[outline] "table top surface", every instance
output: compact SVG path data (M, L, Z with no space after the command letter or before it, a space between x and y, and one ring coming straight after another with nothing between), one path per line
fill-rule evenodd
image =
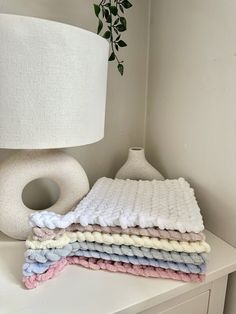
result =
M24 242L12 240L4 236L0 236L0 314L51 314L53 313L62 314L66 313L71 314L85 313L86 314L135 313L138 308L143 310L151 306L159 304L188 291L226 275L236 270L236 249L226 243L208 231L204 231L207 237L207 241L211 247L206 279L205 283L187 283L166 279L143 278L125 274L111 273L103 271L94 271L76 266L67 266L64 271L54 279L44 283L34 290L26 290L22 283L22 266L24 259L24 255L25 247Z

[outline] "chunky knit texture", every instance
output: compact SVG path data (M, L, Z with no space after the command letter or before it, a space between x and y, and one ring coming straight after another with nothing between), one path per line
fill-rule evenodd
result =
M95 270L105 270L113 272L117 272L126 273L139 276L148 277L162 278L166 278L188 282L192 281L199 282L203 281L205 276L198 274L187 274L179 271L175 271L170 269L165 270L161 268L149 266L132 265L130 264L119 262L105 261L101 259L88 258L84 257L68 257L64 258L50 266L46 272L42 274L33 275L29 277L25 276L23 277L23 281L25 285L28 289L36 288L39 283L50 279L57 275L61 271L63 270L66 265L71 265L73 264L78 265Z
M93 232L95 231L105 233L110 233L123 234L143 236L154 237L165 239L180 241L189 241L187 242L204 241L205 237L202 232L198 233L192 233L194 232L186 233L188 232L182 233L175 230L162 230L158 228L146 228L132 227L124 229L118 226L108 227L103 227L99 225L93 225L83 226L79 224L73 224L65 229L58 228L54 229L34 227L33 229L33 240L37 240L41 241L58 239L60 237L66 232L78 231L85 232Z
M206 264L202 264L198 265L178 263L170 262L161 260L136 257L128 257L130 256L112 254L102 253L95 251L87 251L79 250L68 255L73 256L101 259L116 262L129 263L133 265L138 265L158 267L165 269L172 269L176 271L181 271L185 273L199 273L203 274L206 269ZM45 263L40 263L36 262L32 263L30 259L28 262L26 258L26 261L23 266L23 276L30 276L34 274L43 273L49 268L49 266L56 262L52 261L49 261Z
M195 253L210 252L210 246L204 241L193 242L189 242L181 241L181 242L164 239L160 239L156 238L132 235L118 234L106 234L98 232L77 232L67 232L60 238L56 240L46 240L42 242L41 241L29 240L26 241L26 247L33 249L62 248L69 243L76 242L74 241L85 242L83 241L108 244L125 245L158 249L169 251L173 251L190 253L197 252Z
M194 191L184 179L157 181L159 180L147 181L125 180L117 179L101 178L95 184L88 194L77 206L74 210L65 215L61 215L51 212L44 211L33 213L30 219L32 226L45 227L50 229L61 228L66 228L73 223L79 223L84 226L91 224L98 224L104 227L109 226L120 226L124 229L130 227L134 227L138 226L142 228L155 227L162 229L177 230L181 232L193 232L197 233L201 232L204 228L201 214L194 195Z
M159 181L141 181L100 178L85 198L69 213L62 215L46 211L33 214L30 219L33 234L26 242L27 250L25 254L25 263L23 267L24 282L27 288L34 288L42 281L52 278L63 269L66 265L75 264L93 269L127 273L140 276L149 277L169 278L177 280L199 282L203 280L206 269L207 254L210 250L203 233L203 221L193 191L184 179Z
M76 255L76 252L80 250L85 251L94 251L102 253L119 255L124 255L128 257L133 257L153 259L161 260L170 262L199 265L206 263L207 259L207 253L189 253L172 251L170 252L162 250L152 249L141 247L130 246L122 245L120 246L95 243L84 241L86 242L74 242L66 245L62 248L46 249L41 249L36 250L32 249L28 249L25 253L25 258L27 262L34 262L45 263L49 261L58 261L63 257Z

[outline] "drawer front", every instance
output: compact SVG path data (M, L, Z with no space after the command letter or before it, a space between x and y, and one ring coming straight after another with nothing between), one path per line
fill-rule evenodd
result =
M168 307L168 302L166 305L166 309L164 310L160 310L159 306L154 307L145 311L141 312L141 314L207 314L208 310L209 291L200 294L181 303L175 305L169 308Z

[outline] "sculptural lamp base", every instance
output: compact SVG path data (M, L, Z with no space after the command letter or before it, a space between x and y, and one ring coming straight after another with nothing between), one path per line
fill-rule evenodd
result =
M0 231L11 237L22 240L26 239L30 232L30 226L28 220L29 215L35 211L25 206L22 199L22 193L25 186L35 179L44 178L50 179L56 183L60 189L60 195L56 203L46 210L55 212L59 214L64 214L73 208L79 201L89 190L89 184L87 176L81 165L72 157L59 150L22 150L12 156L0 165Z

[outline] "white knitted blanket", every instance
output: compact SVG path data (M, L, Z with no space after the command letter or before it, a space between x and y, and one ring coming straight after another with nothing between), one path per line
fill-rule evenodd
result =
M44 211L34 213L30 218L31 226L46 227L51 229L58 228L65 228L74 223L79 223L84 226L91 224L98 224L102 226L120 226L124 228L138 226L142 228L151 227L158 227L161 229L177 230L181 232L194 232L198 233L204 229L202 218L193 190L183 178L161 181L156 180L150 181L143 181L112 179L104 177L98 180L88 194L76 207L76 208L63 216L52 212Z

